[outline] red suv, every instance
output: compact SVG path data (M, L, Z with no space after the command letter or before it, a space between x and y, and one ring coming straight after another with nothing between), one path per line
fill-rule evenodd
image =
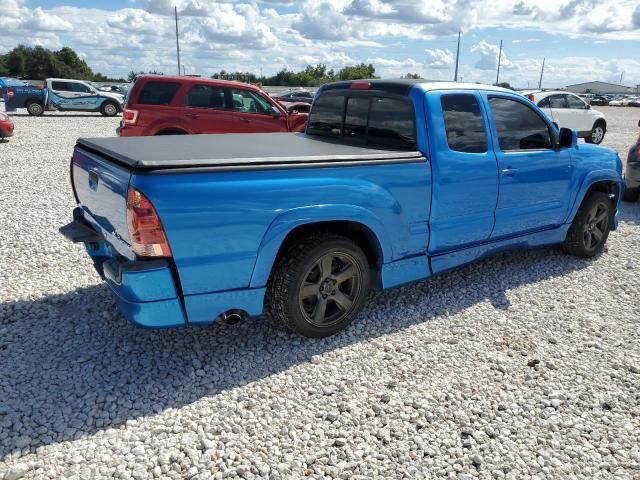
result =
M293 109L289 111L256 86L244 83L210 79L198 77L143 75L137 78L127 98L122 121L117 131L120 136L139 136L185 134L228 133L292 132L304 131L308 115Z

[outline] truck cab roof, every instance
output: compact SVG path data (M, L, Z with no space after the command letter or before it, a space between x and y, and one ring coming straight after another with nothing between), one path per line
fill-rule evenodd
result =
M364 90L377 90L389 93L402 94L407 95L412 88L417 88L425 92L440 90L476 90L500 92L513 94L517 93L512 90L485 84L467 83L443 81L431 81L419 79L366 79L362 80L356 80L335 82L324 85L319 89L323 91L332 90L347 90L351 89Z

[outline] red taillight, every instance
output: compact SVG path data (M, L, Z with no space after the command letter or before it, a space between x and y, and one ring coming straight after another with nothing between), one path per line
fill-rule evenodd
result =
M171 251L168 243L160 220L151 202L140 192L133 187L129 187L127 201L127 219L132 248L137 255L143 257L171 257Z
M123 113L123 120L125 124L131 125L135 125L137 121L139 112L136 110L129 109L125 109Z
M527 97L530 101L534 102L535 100L535 98L533 94L528 94Z
M14 94L15 93L11 90L8 90L7 92L7 96L9 99L13 98Z
M371 84L368 82L353 82L350 87L351 89L362 90L366 90L370 88Z

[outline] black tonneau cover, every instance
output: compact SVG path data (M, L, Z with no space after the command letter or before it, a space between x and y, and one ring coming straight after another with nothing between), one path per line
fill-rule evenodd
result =
M137 170L146 170L192 168L196 167L220 170L283 168L289 168L332 165L338 163L345 164L414 162L424 160L423 155L418 151L411 151L348 145L327 138L297 133L257 133L255 134L226 134L107 138L80 138L77 142L78 147L100 155Z

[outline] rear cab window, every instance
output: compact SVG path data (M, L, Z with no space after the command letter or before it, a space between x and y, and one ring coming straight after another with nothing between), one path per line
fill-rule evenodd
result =
M150 105L169 105L180 87L180 83L174 82L150 81L144 84L138 96L137 104Z
M319 96L315 101L309 116L307 130L307 134L340 138L352 142L406 149L416 149L416 138L415 115L412 104L408 98L396 98L373 94L339 93L330 92Z

